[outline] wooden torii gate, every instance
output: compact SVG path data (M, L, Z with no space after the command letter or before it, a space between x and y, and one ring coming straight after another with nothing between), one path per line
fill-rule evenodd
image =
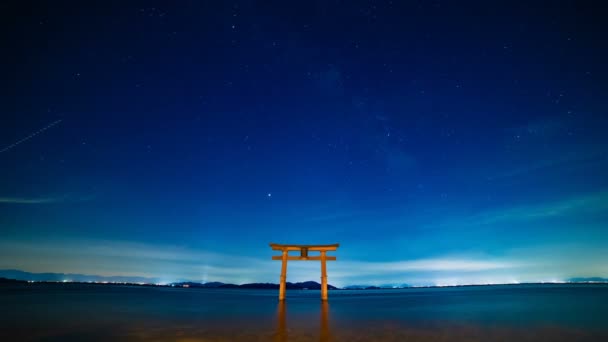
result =
M282 255L276 256L272 256L272 260L281 260L282 264L280 280L279 296L279 300L284 300L286 287L287 265L287 260L317 260L321 261L321 300L327 301L327 278L326 261L336 261L336 256L326 256L326 251L335 251L339 246L339 244L323 245L290 245L270 243L270 247L274 250L278 250L282 251ZM300 251L300 256L289 256L289 251ZM308 256L309 251L321 252L319 256Z

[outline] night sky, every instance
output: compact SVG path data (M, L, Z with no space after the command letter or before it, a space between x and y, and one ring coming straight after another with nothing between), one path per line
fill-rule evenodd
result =
M280 267L267 243L341 244L328 268L330 284L401 284L428 285L554 281L586 276L608 276L608 66L607 15L599 5L582 1L544 3L400 1L209 2L189 1L99 4L48 2L42 4L2 5L2 90L0 132L0 269L151 277L169 281L279 282ZM318 262L292 262L288 272L288 281L319 280Z

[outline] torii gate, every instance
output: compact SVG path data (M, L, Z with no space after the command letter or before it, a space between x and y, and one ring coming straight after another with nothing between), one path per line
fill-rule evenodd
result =
M270 243L270 247L274 250L278 250L282 251L282 255L278 256L272 256L272 260L282 260L282 264L280 280L279 296L279 300L284 300L286 287L287 265L288 260L321 260L321 300L327 301L327 280L326 261L336 261L336 256L326 256L326 251L335 251L339 246L339 244L323 245L289 245ZM289 256L288 251L300 251L300 256ZM320 251L320 256L309 256L308 251Z

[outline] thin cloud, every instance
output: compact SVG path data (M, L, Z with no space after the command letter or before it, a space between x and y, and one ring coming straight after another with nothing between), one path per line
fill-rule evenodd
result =
M542 205L517 207L501 211L485 214L474 218L472 222L483 225L509 221L523 221L534 220L571 215L578 213L586 213L586 214L608 210L608 192L602 192L594 194L575 197L566 200L553 202Z
M49 197L34 197L30 198L24 197L0 197L0 203L11 204L47 204L67 202L86 202L94 200L99 196L95 194L84 195L70 194L66 194L61 196Z
M581 215L591 215L608 211L608 191L599 192L572 197L564 200L552 201L536 205L525 205L508 207L500 209L490 210L468 216L452 217L446 220L426 225L425 229L438 228L447 228L454 227L460 229L464 227L512 223L532 222L545 219Z
M414 272L420 272L424 273L431 272L462 272L460 273L473 272L492 271L510 269L521 267L522 264L509 261L495 260L442 257L443 258L433 258L383 262L346 261L336 264L336 268L342 276L351 276L355 274L359 276L364 275L376 276L393 275Z
M15 204L41 204L54 203L63 202L65 199L65 197L52 197L30 198L10 197L0 197L0 203Z
M486 176L487 181L496 181L526 176L530 174L541 174L546 171L558 168L559 169L581 168L596 164L606 164L606 153L602 150L591 150L586 152L574 151L548 159L543 159L526 162L525 165L505 171L502 171L493 175Z

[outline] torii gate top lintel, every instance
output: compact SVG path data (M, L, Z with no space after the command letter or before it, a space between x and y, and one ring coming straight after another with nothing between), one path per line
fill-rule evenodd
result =
M282 255L276 256L272 256L272 260L282 260L279 294L279 300L284 300L285 298L286 281L287 273L287 260L317 260L321 262L321 300L327 300L327 280L326 261L332 261L336 260L336 256L327 256L326 251L335 251L339 247L339 243L326 245L294 245L270 243L270 247L274 250L282 251ZM290 256L288 251L300 251L300 256ZM309 256L308 251L315 251L320 252L320 256Z
M339 247L338 243L334 244L322 245L305 245L289 244L285 244L269 243L270 247L274 250L285 250L292 251L306 249L310 251L335 251Z

